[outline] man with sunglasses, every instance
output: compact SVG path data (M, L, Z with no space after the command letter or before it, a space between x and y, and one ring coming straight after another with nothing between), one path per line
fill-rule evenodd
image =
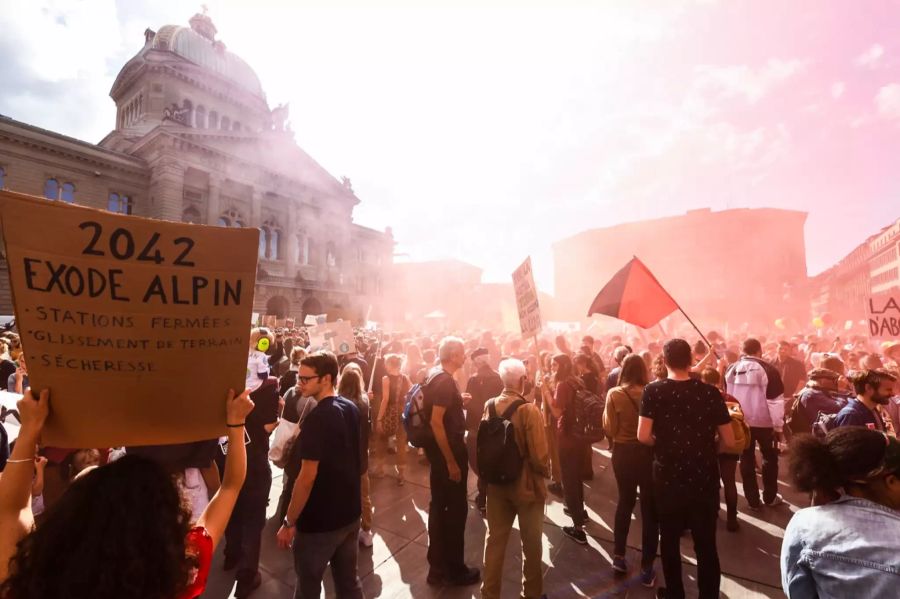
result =
M338 360L332 352L320 351L301 360L298 376L298 383L303 396L316 398L317 406L306 418L302 434L299 438L301 469L294 486L287 512L277 536L279 546L285 550L293 545L297 583L294 599L319 597L325 569L330 562L336 596L342 599L357 599L363 596L357 572L358 537L361 513L359 428L360 418L358 409L352 402L337 395L335 388L338 375Z

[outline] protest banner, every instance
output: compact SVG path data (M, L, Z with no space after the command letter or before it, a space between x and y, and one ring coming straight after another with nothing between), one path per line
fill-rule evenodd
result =
M352 326L349 321L339 321L331 323L325 323L314 327L309 330L310 342L311 348L315 350L324 349L332 352L338 356L344 355L357 351Z
M887 340L900 339L900 292L894 291L869 297L866 306L870 337Z
M225 433L225 400L228 390L242 391L247 367L249 328L257 264L258 230L210 227L140 218L0 191L0 223L9 269L12 297L32 388L50 390L50 414L42 434L42 444L61 447L108 447L186 442L217 437Z
M277 315L265 315L263 318L263 326L273 331L277 326Z
M516 269L512 275L516 297L516 303L523 337L534 337L542 330L541 317L536 286L534 280L530 256L521 266Z

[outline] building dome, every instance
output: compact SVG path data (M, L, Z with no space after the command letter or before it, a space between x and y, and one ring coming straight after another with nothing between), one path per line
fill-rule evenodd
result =
M208 16L199 14L192 17L190 27L171 25L163 26L153 38L151 45L152 49L169 51L197 65L209 70L234 83L255 96L265 98L259 78L251 67L239 57L226 50L223 43L214 39L216 30Z

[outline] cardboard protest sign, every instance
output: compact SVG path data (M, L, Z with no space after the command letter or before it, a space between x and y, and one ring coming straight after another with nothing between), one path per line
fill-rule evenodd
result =
M871 297L867 302L867 313L870 337L888 340L900 338L900 292L895 291Z
M325 324L327 319L327 314L315 315L305 315L304 324L306 326L319 326Z
M521 330L524 337L536 336L542 329L540 311L536 286L534 282L530 256L521 266L516 269L512 275Z
M217 437L225 433L225 400L228 389L243 390L247 363L250 321L257 263L258 230L210 227L132 217L0 191L0 224L8 262L13 301L33 389L50 388L50 414L41 439L47 445L73 448L176 443Z
M317 326L309 330L311 348L316 349L325 349L334 353L339 356L358 351L357 350L351 322L347 321L338 321Z

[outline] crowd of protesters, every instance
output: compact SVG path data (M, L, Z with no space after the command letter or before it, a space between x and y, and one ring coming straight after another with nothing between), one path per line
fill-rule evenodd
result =
M224 538L224 570L235 572L235 597L249 597L261 584L260 551L275 463L284 470L277 543L294 554L297 598L319 597L329 564L337 597L363 597L357 566L359 547L371 547L375 533L369 479L387 475L404 486L409 459L426 461L430 469L428 584L438 587L480 585L483 598L500 598L505 558L513 524L518 520L523 560L520 595L529 599L543 598L542 533L546 503L558 496L571 523L561 530L573 543L588 544L584 482L593 478L593 445L611 450L616 498L612 570L621 577L635 571L643 586L657 586L656 558L659 553L665 587L657 588L658 597L685 597L679 539L689 530L695 545L699 597L718 597L721 576L716 538L722 488L727 532L739 533L739 510L779 509L779 458L786 453L795 487L810 497L788 526L781 555L783 588L790 597L845 597L865 587L876 596L893 596L897 582L900 517L900 449L892 424L900 419L900 343L874 345L866 339L822 341L818 335L767 338L710 334L702 341L560 335L526 343L517 336L482 332L451 336L357 331L357 351L339 357L311 346L305 329L255 329L251 332L245 390L228 394L226 437L173 446L72 449L39 447L40 432L54 399L45 391L31 391L19 338L11 332L0 338L0 387L22 395L16 416L21 426L12 450L0 425L0 598L48 597L198 597L206 585L214 547ZM470 470L475 490L474 506L487 521L483 567L464 562ZM512 465L479 464L488 431L509 430ZM636 571L626 561L627 538L636 504L640 503L641 559ZM404 410L421 392L427 435L408 436ZM745 506L738 503L736 471L740 470ZM602 425L603 442L587 430Z

